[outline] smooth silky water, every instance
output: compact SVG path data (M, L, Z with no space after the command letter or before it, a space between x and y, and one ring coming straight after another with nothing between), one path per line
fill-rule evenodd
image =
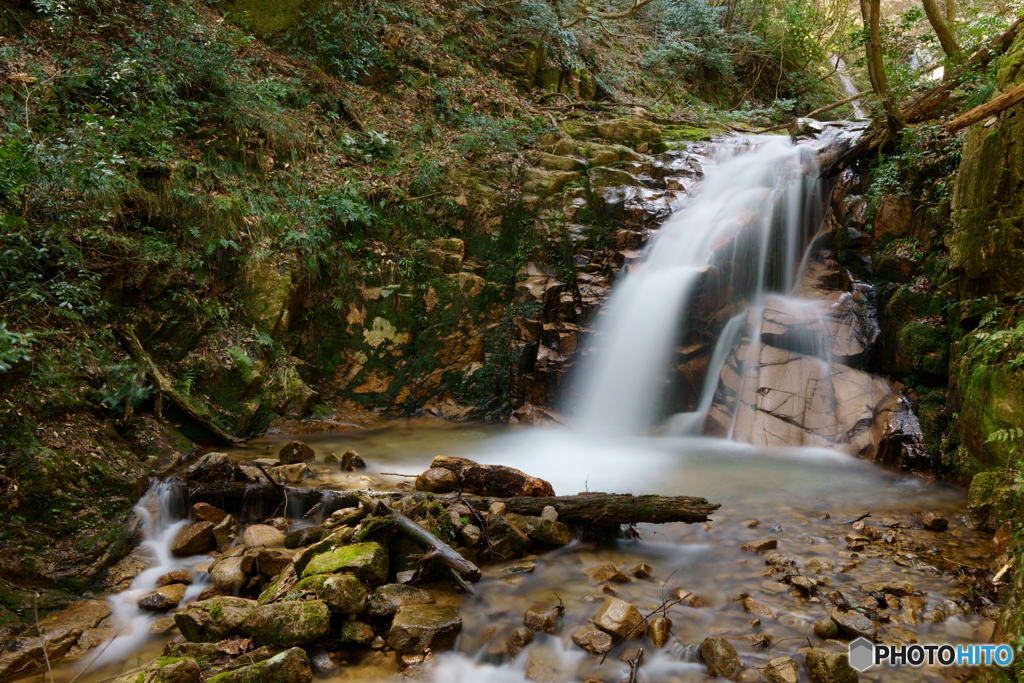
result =
M756 345L766 301L778 296L799 310L817 304L789 298L805 261L808 223L819 220L822 194L813 153L782 138L750 138L731 145L708 163L701 193L660 229L644 262L617 284L583 368L580 398L571 409L577 427L536 429L487 424L456 425L433 419L403 420L375 430L301 435L317 454L307 486L387 490L427 468L438 453L511 466L552 482L557 493L600 492L701 496L722 506L708 524L637 525L638 539L604 543L578 541L555 551L486 567L475 597L456 594L446 582L428 586L440 602L458 603L465 625L454 652L439 654L430 674L439 683L523 682L529 657L543 657L569 681L623 679L638 641L623 643L603 663L571 644L570 633L593 617L606 594L583 571L608 562L627 569L644 561L655 569L652 577L613 586L615 594L648 613L681 590L703 598L704 607L677 604L668 611L675 627L669 645L657 652L647 643L639 681L670 683L707 680L705 666L694 661L694 646L708 636L728 636L755 680L757 667L815 641L812 623L827 616L825 604L797 596L767 573L763 557L740 550L749 540L778 539L777 552L796 561L804 574L811 559L834 565L820 591L848 591L864 583L909 580L926 596L925 614L939 607L951 616L908 628L922 643L980 643L988 640L991 623L975 615L956 615L950 604L966 590L953 576L955 570L986 566L991 561L990 538L965 528L965 494L948 484L890 471L832 450L808 448L769 449L698 435L718 386L718 371L745 328ZM54 680L69 683L89 664L81 683L96 683L158 655L169 636L150 635L149 625L158 618L135 608L135 601L160 573L176 567L200 568L209 558L173 559L166 549L185 507L158 484L139 507L146 520L147 545L157 565L140 575L129 591L109 598L115 607L117 637L107 647L57 667ZM749 231L752 249L729 277L735 308L709 352L709 374L694 411L666 417L662 394L682 322L693 308L702 269L721 266L722 248L741 229ZM487 637L517 627L530 606L553 609L562 600L565 616L557 635L542 635L512 662L496 666L486 656ZM904 547L880 549L878 542L855 555L845 547L850 521L869 511L868 524L888 516L909 525L923 511L949 518L948 532L903 529ZM394 655L367 649L343 666L339 681L396 680ZM861 681L939 681L949 670L907 669L862 673ZM245 460L273 456L291 436L259 438L228 452ZM323 461L327 452L359 451L369 468L351 474ZM736 597L746 593L775 611L757 626ZM826 339L806 339L809 355L827 364ZM503 574L507 565L534 563L534 573ZM772 648L758 648L749 638L761 632L772 637ZM203 587L191 586L189 600Z

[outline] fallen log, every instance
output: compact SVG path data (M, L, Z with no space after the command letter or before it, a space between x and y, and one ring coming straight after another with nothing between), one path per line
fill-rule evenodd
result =
M157 394L157 413L159 418L161 401L165 395L189 418L200 425L224 445L235 445L246 441L231 434L217 423L212 417L197 408L190 399L177 390L172 382L159 369L148 353L144 350L140 341L131 325L123 325L113 328L116 334L129 354L144 370L156 386Z
M1001 95L960 115L947 124L946 129L948 133L953 133L996 114L1024 100L1024 83Z
M318 488L285 487L284 492L288 500L317 515L328 515L336 509L359 506L364 497L376 500L387 498L411 498L418 501L430 496L445 503L464 502L479 510L486 510L494 503L504 503L509 513L530 516L540 516L545 506L552 506L558 513L558 520L565 523L610 527L624 524L681 522L690 523L705 522L720 506L700 497L617 494L603 493L583 493L573 496L527 497L501 497L464 494L434 494L416 491L340 491ZM275 502L280 501L281 491L268 483L247 484L235 482L184 484L189 506L196 502L207 502L227 511L240 509L243 498L250 501L272 496Z

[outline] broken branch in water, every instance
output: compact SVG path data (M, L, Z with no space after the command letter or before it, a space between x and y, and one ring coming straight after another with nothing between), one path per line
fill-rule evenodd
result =
M644 652L644 648L640 647L635 658L628 660L630 667L629 683L636 683L637 679L638 669Z

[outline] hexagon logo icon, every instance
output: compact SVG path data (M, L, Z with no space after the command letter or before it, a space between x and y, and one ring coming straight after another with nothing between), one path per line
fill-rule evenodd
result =
M872 666L874 657L874 645L864 637L860 637L849 644L849 653L848 657L850 666L859 672L863 672Z

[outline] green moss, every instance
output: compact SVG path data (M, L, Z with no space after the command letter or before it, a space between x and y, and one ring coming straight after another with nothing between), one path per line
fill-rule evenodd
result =
M313 11L323 3L319 0L273 0L269 2L261 0L228 0L221 5L229 17L251 30L264 36L281 33L297 25L305 12Z
M375 585L383 583L387 579L388 567L387 550L377 542L365 542L341 547L320 554L311 559L302 572L302 577L305 578L319 574L332 574L351 573L360 579Z
M937 383L944 383L949 370L949 338L945 329L937 326L919 322L911 322L901 328L896 338L898 365L900 371L909 375L914 383L921 382L930 384Z

